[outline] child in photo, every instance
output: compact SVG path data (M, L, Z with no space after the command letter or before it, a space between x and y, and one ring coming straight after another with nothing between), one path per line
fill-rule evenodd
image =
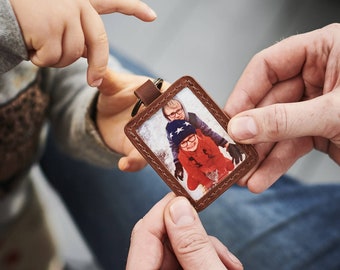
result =
M210 137L216 146L224 147L229 154L232 158L233 163L236 165L243 160L242 153L234 143L228 141L213 130L193 112L187 112L184 106L179 100L174 98L170 100L162 109L162 112L165 118L170 122L176 120L185 120L189 122L196 129L200 129L200 132L206 136ZM182 165L178 158L178 154L179 150L177 145L172 142L171 138L169 138L169 131L167 134L171 149L173 157L173 161L175 166L175 172L174 174L177 179L183 180L183 170Z
M178 158L183 167L186 171L188 176L187 181L187 186L189 190L193 191L200 185L202 185L206 191L218 183L223 178L228 175L230 171L234 170L234 165L232 161L224 156L211 138L204 135L199 129L195 129L188 121L182 120L175 120L168 123L166 129L172 141L179 149Z

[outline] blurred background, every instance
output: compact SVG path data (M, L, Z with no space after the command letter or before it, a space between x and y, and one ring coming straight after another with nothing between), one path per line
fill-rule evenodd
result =
M170 82L174 81L184 75L193 76L213 98L222 108L232 89L246 65L254 54L288 36L312 30L340 20L340 2L335 0L302 0L298 1L288 0L239 0L235 1L217 0L210 1L200 0L173 1L145 0L158 14L157 20L151 23L141 22L135 18L118 14L110 15L104 15L103 18L112 48L145 68L150 72ZM313 182L322 179L329 182L336 180L338 173L338 166L325 155L315 151L300 160L288 173L305 181Z

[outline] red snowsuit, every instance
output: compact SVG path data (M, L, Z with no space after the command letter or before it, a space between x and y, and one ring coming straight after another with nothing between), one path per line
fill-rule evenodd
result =
M232 170L234 169L234 165L231 160L223 156L219 149L210 137L204 136L200 131L196 129L198 138L198 145L196 151L185 151L180 148L178 158L188 175L187 184L189 190L195 190L201 183L207 190L215 183L207 177L208 174L218 171L218 182Z

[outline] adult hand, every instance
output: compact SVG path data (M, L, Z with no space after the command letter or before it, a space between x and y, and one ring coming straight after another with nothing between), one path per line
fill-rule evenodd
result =
M137 101L134 91L148 80L150 78L129 74L124 74L116 73L108 69L105 74L103 82L98 88L100 92L98 99L96 117L96 121L100 134L107 145L113 150L124 155L118 162L119 169L125 171L136 171L142 169L147 164L145 160L135 148L126 136L124 132L124 127L131 118L131 113L133 108ZM170 85L166 82L163 82L162 91Z
M69 65L82 56L87 57L89 66L88 69L88 83L92 86L99 86L105 73L107 65L109 53L109 47L106 32L102 21L99 14L118 12L129 15L133 15L142 20L147 21L153 21L156 17L155 13L144 3L138 0L60 0L56 1L52 0L36 0L32 1L22 0L10 0L14 11L23 34L24 41L28 49L30 60L38 66L45 67L49 66L56 67L63 67Z
M171 192L155 205L135 226L132 233L131 241L126 270L135 269L184 269L188 270L223 269L236 270L243 269L242 265L239 261L218 239L208 236L200 221L199 217L197 213L186 198L182 197L177 197Z
M310 151L314 148L326 153L340 165L340 91L339 87L340 79L340 24L332 24L321 29L288 38L262 51L253 57L235 87L225 106L225 110L232 118L228 126L228 132L233 139L241 143L254 144L259 154L259 164L249 179L249 176L240 181L240 185L247 185L252 192L262 192L272 184L293 165L296 160Z

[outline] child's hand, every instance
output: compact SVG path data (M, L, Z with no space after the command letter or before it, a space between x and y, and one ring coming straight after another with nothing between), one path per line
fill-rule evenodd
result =
M98 98L96 120L99 131L106 144L113 150L124 155L120 160L118 164L119 169L126 171L136 171L141 169L146 165L146 161L134 147L124 133L124 127L131 118L132 109L137 101L134 91L149 79L146 77L128 74L119 74L108 70L104 77L103 82L99 88L100 92L101 92ZM163 83L164 90L166 83Z
M109 47L106 32L102 21L99 14L118 12L129 15L133 15L138 18L145 21L153 21L156 17L155 13L144 3L138 0L57 0L11 0L12 6L23 34L24 41L29 52L29 56L31 61L38 66L45 67L49 66L58 67L63 67L69 65L82 56L88 57L88 83L92 86L99 86L106 70L109 52Z

